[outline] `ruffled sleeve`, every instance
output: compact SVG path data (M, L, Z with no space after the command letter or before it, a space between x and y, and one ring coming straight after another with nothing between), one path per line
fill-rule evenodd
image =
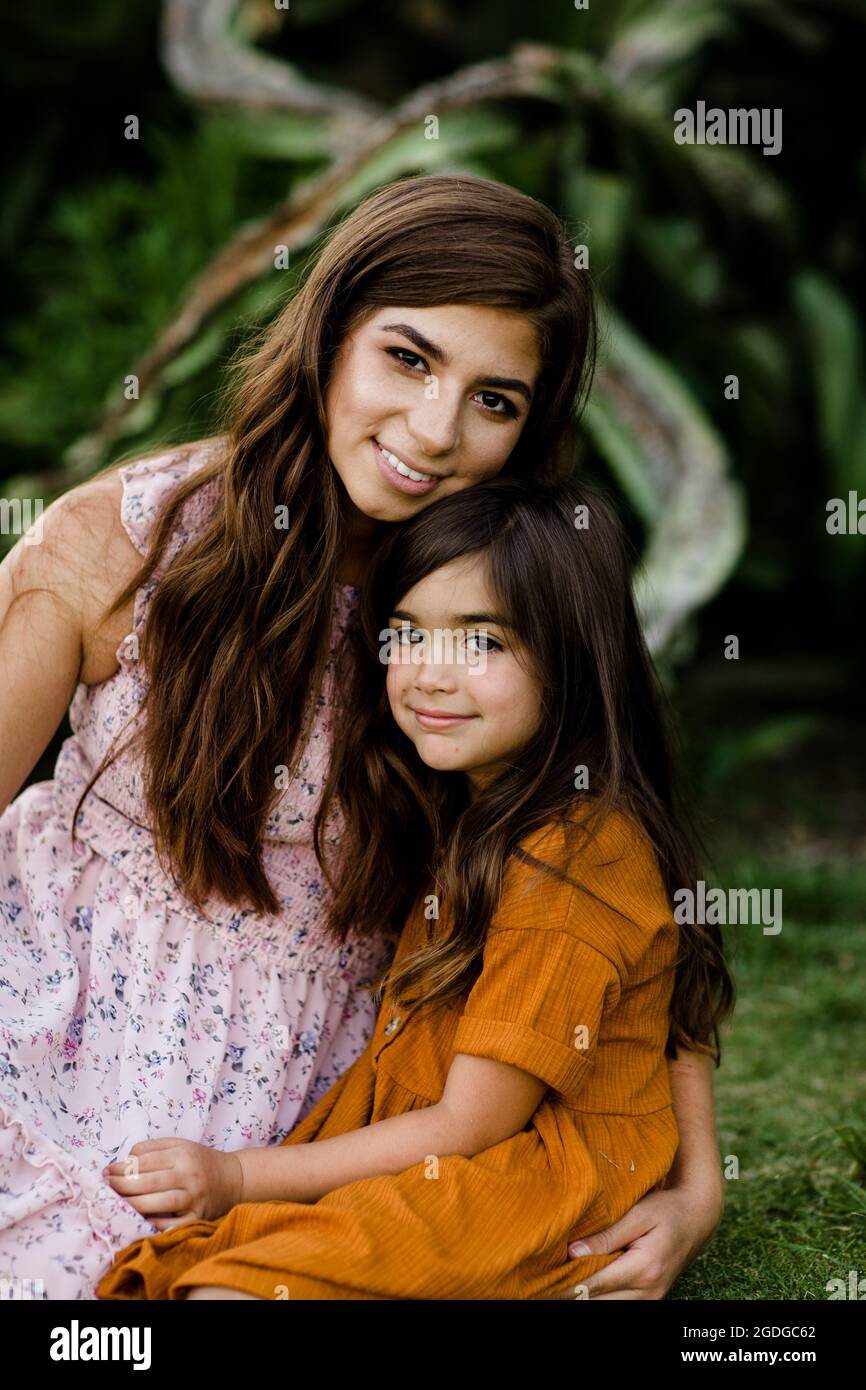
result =
M118 470L122 483L121 520L127 535L142 556L147 555L160 511L169 496L191 473L204 465L220 441L209 441L197 447L180 449L135 461ZM153 575L135 593L132 631L123 638L115 654L120 666L136 670L144 626L151 599L161 576L173 558L199 529L215 499L217 482L212 481L192 494L181 509L170 542Z
M202 446L196 449L184 449L138 460L121 468L119 473L123 486L121 506L121 520L127 534L135 547L142 555L146 555L155 523L161 508L170 493L194 471L205 463L210 455L210 447ZM181 526L178 538L182 543L185 538Z

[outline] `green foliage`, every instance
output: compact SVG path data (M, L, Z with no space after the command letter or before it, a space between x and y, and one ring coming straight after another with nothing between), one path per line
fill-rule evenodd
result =
M23 269L38 289L34 311L9 325L6 344L17 360L0 375L0 434L10 444L41 451L55 461L69 442L91 425L104 402L122 393L124 375L170 319L185 288L237 226L239 190L242 152L227 139L223 128L204 121L189 138L155 131L146 136L159 173L151 182L124 174L63 196L52 211L43 239L25 254Z
M338 199L337 216L383 180L425 169L469 170L512 181L561 210L573 239L589 245L591 269L617 329L586 420L582 460L608 473L647 537L644 576L638 580L644 611L670 644L688 659L698 640L687 616L724 587L745 547L746 498L752 536L736 577L743 589L782 588L800 573L828 589L864 570L862 537L831 546L822 532L828 473L836 492L866 487L866 405L861 334L851 303L862 246L846 208L832 205L810 226L811 210L825 190L823 161L809 162L804 132L784 127L798 157L765 158L755 149L675 144L673 111L700 98L723 105L755 103L771 60L773 104L798 112L804 63L850 46L845 17L807 3L794 14L780 1L624 0L583 10L478 0L394 9L347 0L307 0L278 15L245 0L232 22L234 35L293 65L308 80L352 87L388 108L417 86L528 41L558 45L558 64L529 101L479 101L439 113L439 139L426 140L422 122L383 146L347 179ZM173 319L195 279L244 224L263 216L331 158L325 122L291 112L190 109L159 72L154 30L139 87L89 118L102 143L95 176L83 176L79 136L68 184L61 176L40 216L24 180L7 207L6 231L22 290L5 330L6 362L0 369L0 426L6 475L52 475L122 391L124 378ZM289 291L319 229L311 226L311 245L293 252L291 273L265 275L219 309L127 415L116 449L211 429L224 361L246 323L266 320ZM108 66L112 50L126 63L160 13L155 2L122 23L91 0L92 62ZM42 35L48 66L63 52L88 61L88 37L67 26ZM105 140L123 108L146 110L139 149ZM780 495L813 519L785 540L774 510ZM856 140L836 121L837 159L856 157ZM43 126L35 133L29 168L45 170ZM722 395L731 373L741 381L736 405ZM53 125L69 119L62 94Z
M811 735L815 733L818 723L814 716L793 714L777 716L751 725L746 728L718 733L712 742L704 772L704 784L707 792L716 792L725 784L732 785L737 777L748 775L751 770L775 758L792 753Z
M795 305L802 324L804 341L813 378L821 440L830 463L831 476L836 495L846 500L850 489L866 497L866 359L860 322L852 304L833 283L819 273L803 269L796 277L792 286ZM866 535L856 535L849 545L837 547L840 563L852 568L866 555Z

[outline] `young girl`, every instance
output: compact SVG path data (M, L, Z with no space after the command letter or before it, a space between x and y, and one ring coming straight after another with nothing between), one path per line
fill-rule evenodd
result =
M402 180L374 193L328 235L299 290L240 366L222 435L109 470L46 509L41 545L22 539L0 567L0 1277L47 1298L88 1298L117 1249L157 1228L107 1185L101 1171L138 1141L169 1135L230 1151L282 1140L365 1048L377 1019L369 988L394 949L375 914L341 939L327 933L329 894L311 834L341 707L331 661L382 536L450 493L458 504L485 478L572 469L576 413L591 375L594 319L591 287L552 211L506 185L475 177L440 175ZM659 1278L665 1288L714 1231L722 1209L708 1057L683 1049L669 1065L682 1141L667 1189L643 1200L614 1234L631 1249L609 1284L652 1296ZM72 695L70 726L52 777L21 789L63 717ZM338 849L342 827L336 812L322 832L325 848Z
M363 640L354 642L354 718L342 735L324 800L340 798L352 851L340 869L331 913L337 929L370 918L391 926L406 918L374 1034L363 1054L281 1146L224 1154L166 1137L134 1146L132 1168L112 1164L109 1181L141 1211L172 1229L130 1245L98 1285L103 1299L219 1297L224 1289L264 1299L550 1299L581 1283L607 1256L568 1261L566 1238L614 1221L667 1175L679 1141L664 1057L668 1040L714 1045L733 996L717 927L678 934L670 904L675 887L695 881L695 865L672 803L668 756L653 675L634 609L618 524L600 496L567 483L553 489L502 478L435 505L394 536L377 559L365 593Z

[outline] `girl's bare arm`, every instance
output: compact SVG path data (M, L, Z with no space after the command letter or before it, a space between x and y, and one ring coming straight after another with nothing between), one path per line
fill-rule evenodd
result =
M455 1154L470 1157L523 1129L546 1093L545 1083L519 1068L492 1059L457 1053L453 1059L441 1100L434 1105L378 1121L359 1130L310 1143L238 1151L243 1180L240 1202L280 1199L313 1202L333 1190L364 1177L400 1173L424 1160Z
M104 1172L112 1188L163 1230L176 1223L173 1218L214 1220L241 1202L281 1200L312 1203L333 1190L363 1178L399 1174L421 1162L455 1154L469 1157L524 1129L547 1089L545 1083L522 1069L484 1057L457 1053L453 1058L442 1097L438 1103L384 1119L353 1131L312 1142L223 1152L183 1139L151 1139L133 1145L128 1159L111 1164Z

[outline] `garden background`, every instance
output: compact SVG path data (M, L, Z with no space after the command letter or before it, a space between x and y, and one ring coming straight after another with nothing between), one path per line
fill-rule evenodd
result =
M866 497L866 358L859 307L863 303L866 158L859 102L866 12L856 0L596 0L580 9L570 0L290 0L81 1L76 7L4 5L3 75L18 114L18 134L7 146L0 238L5 297L0 372L0 497L51 499L114 459L211 432L223 368L249 328L275 314L323 232L375 185L414 171L470 171L512 183L560 211L576 244L585 244L604 308L602 356L575 463L615 491L644 558L635 583L648 636L675 703L718 885L783 889L783 931L727 928L740 997L716 1077L721 1162L738 1159L718 1237L671 1291L672 1299L826 1299L828 1279L866 1276L866 1034L862 1024L866 960L866 732L863 721L866 534L827 532L828 500ZM782 148L676 143L674 112L697 105L782 111ZM51 776L64 724L30 780ZM129 374L140 377L140 399L124 398ZM288 247L288 269L274 268L275 246Z

